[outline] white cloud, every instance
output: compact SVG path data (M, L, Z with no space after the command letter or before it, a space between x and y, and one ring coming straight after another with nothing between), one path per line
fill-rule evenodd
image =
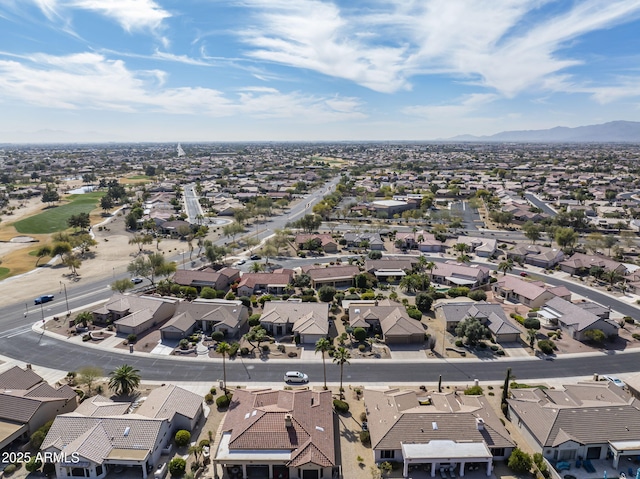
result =
M553 91L570 91L575 82L566 70L587 61L576 53L571 57L565 49L569 43L588 33L635 20L640 16L640 0L585 0L568 3L563 0L434 0L427 1L405 0L371 3L366 9L348 6L341 8L329 1L313 0L239 0L239 4L251 10L250 27L240 33L242 39L250 48L247 53L249 57L315 71L331 76L346 79L373 90L390 93L411 87L410 79L418 75L445 74L496 91L509 98L528 90Z
M109 60L97 53L81 53L63 56L41 54L33 55L27 60L0 60L0 100L17 100L41 107L74 110L97 110L133 112L158 112L162 113L224 117L244 114L258 118L292 118L305 122L338 121L364 117L360 102L355 98L310 96L296 92L284 93L272 88L248 87L229 94L209 88L193 87L165 88L166 72L159 70L130 71L122 60Z
M470 94L460 98L457 103L441 105L420 105L403 108L402 112L408 115L422 117L428 119L440 120L444 119L448 120L458 118L465 117L473 113L483 106L496 100L500 97L495 94Z
M127 31L146 29L155 30L160 27L164 19L171 17L171 13L164 9L153 0L31 0L43 13L51 21L64 18L63 12L73 9L79 9L92 11L116 21Z

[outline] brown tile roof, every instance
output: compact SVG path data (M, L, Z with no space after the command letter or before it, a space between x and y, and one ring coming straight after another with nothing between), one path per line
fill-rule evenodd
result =
M59 450L64 449L68 455L77 452L82 456L100 465L113 449L152 451L161 438L159 436L165 419L153 419L134 414L102 418L80 416L73 413L57 416L41 447L42 451L51 448Z
M282 391L264 390L236 390L230 407L223 425L223 430L232 432L229 446L230 450L256 449L291 450L291 460L288 466L297 467L310 463L324 467L335 466L335 452L332 400L331 391L290 390ZM289 414L292 418L292 427L286 427L285 418Z
M432 440L474 441L478 442L483 441L489 446L498 447L513 447L513 442L509 439L509 435L497 416L483 398L457 396L453 393L430 393L432 405L421 405L418 396L414 391L400 390L379 390L365 389L364 398L373 449L400 449L400 443L426 443ZM484 422L484 429L478 428L476 421L480 417Z
M17 366L13 366L13 367L0 374L0 389L29 389L35 385L43 381L42 377L41 377L30 369L23 369Z
M637 440L640 435L640 403L619 387L608 383L587 383L565 386L565 390L514 391L516 398L508 400L510 407L542 446L556 446L569 439L573 440L581 444L605 443L611 441Z
M359 267L346 265L344 266L320 267L309 269L306 274L310 276L312 280L316 281L324 279L330 279L351 278L360 273Z
M156 418L167 418L171 422L176 413L192 420L200 413L203 399L201 396L179 387L171 384L157 388L150 392L146 400L141 404L136 413L144 416Z
M116 416L126 414L131 404L128 402L116 402L100 395L97 395L82 402L74 412L75 414L85 416L93 416L97 417Z

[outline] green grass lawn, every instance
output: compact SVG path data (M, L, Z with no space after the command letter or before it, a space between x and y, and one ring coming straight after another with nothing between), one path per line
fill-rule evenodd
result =
M66 198L69 202L63 205L47 209L37 215L29 217L14 223L15 228L19 233L26 234L46 234L64 230L68 228L67 221L69 217L83 212L90 213L98 205L100 198L106 193L102 192L92 192L84 194L70 195Z
M6 278L9 274L10 272L10 268L0 267L0 280L2 280Z

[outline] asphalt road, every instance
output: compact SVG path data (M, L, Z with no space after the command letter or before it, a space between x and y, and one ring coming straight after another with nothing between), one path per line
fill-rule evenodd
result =
M524 195L527 200L536 207L540 208L543 212L548 214L552 217L556 216L558 213L548 206L545 202L538 199L534 194L530 193L525 193Z

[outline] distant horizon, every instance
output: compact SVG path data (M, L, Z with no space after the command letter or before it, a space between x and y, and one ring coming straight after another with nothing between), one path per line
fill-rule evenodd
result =
M442 141L460 135L488 136L503 131L548 129L562 124L570 128L619 120L640 121L640 0L503 0L496 2L425 0L419 2L367 0L232 0L225 2L150 0L0 0L0 28L3 40L0 55L0 141L15 144L46 143L161 142L178 137L187 142L336 141ZM46 130L58 131L60 139L38 137ZM406 140L374 140L370 138L401 138Z

